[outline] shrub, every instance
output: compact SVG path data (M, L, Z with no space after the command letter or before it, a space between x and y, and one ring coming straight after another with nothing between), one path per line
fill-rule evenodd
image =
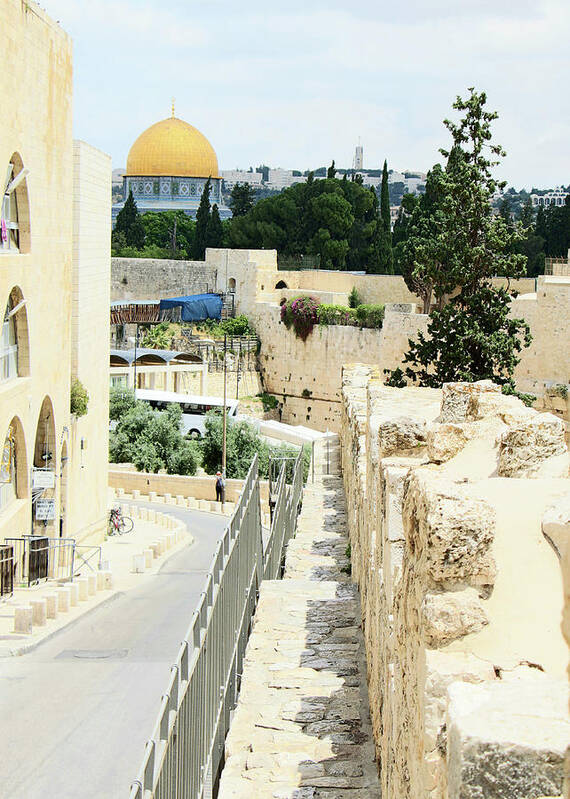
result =
M109 419L112 421L119 421L136 403L134 391L127 388L115 387L110 389L109 402Z
M356 287L353 286L349 294L348 299L349 308L354 309L358 307L361 303L361 299Z
M385 310L384 305L380 304L364 304L357 307L355 311L356 317L361 327L378 329L382 327L383 323Z
M389 375L388 379L385 381L385 385L393 387L402 388L407 386L407 382L405 378L404 372L399 368L392 371L386 368L384 371L385 374Z
M75 379L71 385L70 398L70 412L77 417L84 416L87 412L88 408L89 396L87 390L79 380Z
M257 394L257 395L261 400L263 407L264 413L274 409L278 407L279 403L278 399L274 396L266 392L262 392Z
M317 298L310 297L300 297L290 300L281 306L281 321L283 321L287 329L293 328L297 337L305 341L312 331L314 326L318 321L318 310L320 302Z
M354 310L345 306L337 305L321 304L318 308L318 315L319 325L327 326L328 325L350 325L355 324L356 319Z

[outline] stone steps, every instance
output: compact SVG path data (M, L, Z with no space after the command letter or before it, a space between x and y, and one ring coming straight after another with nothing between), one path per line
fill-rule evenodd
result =
M219 799L379 799L380 793L368 712L363 642L360 625L360 600L356 586L350 582L346 529L346 513L342 483L338 475L316 475L316 482L305 487L297 534L288 547L284 580L263 582L253 630L246 653L239 702L226 743L226 763L220 783Z

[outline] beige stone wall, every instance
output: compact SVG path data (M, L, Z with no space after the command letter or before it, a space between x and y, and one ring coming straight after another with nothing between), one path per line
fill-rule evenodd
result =
M0 29L0 63L4 77L4 111L0 128L0 172L3 176L11 159L30 171L25 181L17 191L21 239L21 253L0 252L0 293L3 310L10 294L25 302L17 313L19 375L0 384L0 436L2 443L12 419L16 429L17 498L0 508L0 539L36 532L58 537L60 515L64 516L64 531L68 536L89 525L101 514L106 480L106 390L108 382L108 288L109 182L110 164L97 153L90 168L87 145L78 145L83 154L74 160L72 133L72 47L70 38L36 3L7 0L2 5L2 25ZM44 498L55 499L55 520L32 524L31 471L35 459L37 466L47 465L55 473L55 488L44 491ZM76 374L91 388L90 416L76 424L70 414L70 383ZM89 454L82 470L78 441L83 437L88 441Z
M73 148L74 185L73 222L72 375L72 380L78 377L89 393L88 414L78 419L72 419L70 435L71 455L69 472L67 533L79 540L86 539L101 540L106 531L108 442L108 372L110 249L110 201L111 161L109 157L84 142L76 141Z
M521 390L541 394L545 385L554 383L568 385L570 381L570 349L568 345L569 337L570 303L570 277L541 276L538 280L536 293L521 296L512 302L512 316L524 318L530 326L533 337L530 347L522 353L522 359L515 372L515 378Z
M316 327L305 342L297 338L292 330L288 331L280 321L279 308L274 305L256 303L254 310L254 321L261 339L260 363L264 387L267 392L274 394L283 402L283 421L293 424L302 424L324 431L328 429L338 431L340 422L341 374L343 364L356 361L373 364L381 364L383 368L397 368L409 337L426 328L427 318L423 314L387 313L382 331L345 326Z
M15 378L0 384L0 437L3 443L10 422L15 416L22 422L21 444L18 448L18 500L0 511L0 538L30 533L32 517L30 479L38 419L44 398L48 397L53 408L47 425L55 427L55 434L50 433L50 443L57 443L50 464L60 474L60 444L65 427L69 428L69 396L71 349L72 177L72 121L71 116L72 58L70 38L34 3L6 0L2 7L2 25L0 29L0 63L4 80L4 110L0 127L0 171L3 176L15 152L29 171L26 183L28 203L19 203L23 228L29 235L25 254L0 254L0 294L3 313L11 291L18 286L25 303L25 314L17 315L21 331L27 316L26 348L29 352L28 376ZM59 484L55 483L56 515L59 519ZM57 526L55 521L45 529L53 534Z
M385 799L454 799L485 796L492 783L498 795L523 797L554 796L561 794L563 753L570 735L566 712L565 669L568 655L559 631L562 589L557 557L540 531L543 510L570 488L563 427L559 419L542 416L494 390L490 384L459 384L440 390L387 388L373 366L359 365L344 369L341 444L352 553L352 569L361 591L372 719ZM543 446L536 444L538 429Z
M126 470L115 466L110 466L108 476L108 486L113 489L122 488L128 494L132 494L133 490L138 490L144 495L154 492L161 496L168 494L173 497L180 496L187 498L210 500L215 500L215 476L185 476L161 474L153 474ZM229 502L238 502L245 481L236 479L227 479L226 484L226 492L225 499ZM268 482L261 480L260 484L261 498L263 502L268 502Z

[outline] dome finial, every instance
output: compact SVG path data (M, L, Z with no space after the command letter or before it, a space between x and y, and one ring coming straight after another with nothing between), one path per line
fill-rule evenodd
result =
M176 98L172 97L171 114L172 118L176 117L175 116L175 99Z

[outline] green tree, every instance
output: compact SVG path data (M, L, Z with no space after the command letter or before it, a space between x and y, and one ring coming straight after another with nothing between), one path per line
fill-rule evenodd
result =
M389 195L387 162L385 159L383 168L380 198L381 233L379 243L379 272L386 274L393 274L392 236L391 231L390 202Z
M231 192L229 204L232 211L233 218L239 217L248 213L255 205L256 192L249 183L236 183Z
M208 236L208 228L210 220L210 194L211 186L209 177L204 187L197 212L193 253L194 260L204 260L205 256L205 250L207 246Z
M117 216L114 230L117 234L121 233L125 236L126 245L134 247L138 249L144 247L145 237L144 227L140 217L133 195L131 190L125 204Z
M331 164L327 171L327 176L326 174L327 179L334 179L336 174L335 162L334 158Z
M214 202L208 224L206 238L207 236L207 247L218 248L222 246L224 233L219 213L217 204Z
M199 450L196 444L185 439L180 430L182 414L180 406L171 404L165 411L157 412L151 410L147 403L139 401L134 403L125 411L118 399L114 414L120 414L117 426L110 434L110 461L115 462L132 462L138 470L155 472L165 468L169 473L188 474L195 474L200 458ZM125 405L130 403L130 398L125 398Z
M414 206L407 227L407 237L402 247L400 265L404 279L409 290L419 296L422 301L424 314L429 312L434 293L439 306L443 304L444 296L455 288L455 276L445 268L447 254L442 233L444 224L443 207L446 189L445 175L440 165L436 164L428 174L426 182L426 191Z
M110 389L109 398L109 419L112 421L118 421L136 404L135 395L133 390L121 387L114 387Z
M432 278L435 297L442 297L452 285L459 291L444 306L432 311L426 336L420 333L405 356L406 375L422 385L439 386L445 381L491 379L514 390L513 373L518 360L517 353L531 341L529 326L523 320L509 318L511 295L506 289L493 288L492 277L499 274L514 279L525 272L526 258L512 250L525 234L519 222L508 226L503 218L493 214L490 201L498 187L504 188L493 179L492 170L505 153L500 146L492 143L491 124L498 114L486 110L486 95L471 89L467 100L458 97L453 107L464 114L458 123L444 120L453 140L451 149L440 151L447 160L446 169L437 176L437 211L429 221L430 230L419 237L426 254L416 253L414 272L424 268L429 259L428 276Z

